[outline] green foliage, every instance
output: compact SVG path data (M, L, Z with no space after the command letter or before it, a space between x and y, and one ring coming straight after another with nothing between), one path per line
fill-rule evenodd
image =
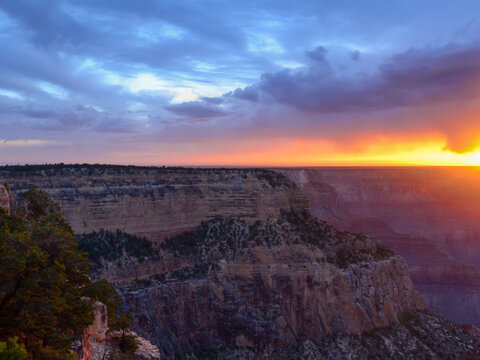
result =
M130 315L126 313L122 313L121 315L117 317L114 321L109 322L109 327L113 330L120 330L124 332L129 329L132 325L133 323L133 319Z
M198 240L207 236L207 231L206 222L202 222L198 227L191 231L187 231L173 236L165 240L161 245L161 249L175 251L178 255L185 256L196 254L198 250Z
M162 273L158 273L151 276L150 278L157 281L162 282L169 280L182 281L194 279L201 279L206 277L210 271L219 271L220 267L217 263L211 262L207 262L205 263L197 264L191 267L185 267L171 271L167 271Z
M125 359L133 358L135 356L133 356L139 345L137 340L135 336L130 334L125 334L127 333L123 332L119 339L118 344L118 346L122 355L123 355L122 358Z
M99 301L106 305L110 324L116 319L116 313L119 307L121 302L121 298L114 288L110 285L111 284L107 281L103 279L90 284L85 288L84 295L90 298L95 301Z
M106 305L108 313L108 323L110 330L117 331L115 330L120 330L124 332L130 328L133 323L133 319L129 314L123 313L117 316L120 310L121 298L120 296L107 280L102 279L91 284L86 287L84 293L85 295L95 301L99 301Z
M88 260L85 253L79 250L71 228L59 214L57 205L52 202L46 193L31 189L23 195L22 204L16 213L10 216L4 213L0 214L0 341L19 335L19 341L24 344L30 358L37 360L72 359L71 346L76 335L82 334L85 328L93 321L92 304L83 294L85 287L90 284Z
M133 335L124 331L120 335L112 338L115 345L113 352L110 356L110 360L135 360L135 351L139 348L139 343L135 335Z
M13 337L4 342L0 342L0 360L26 360L28 355L26 350L23 344L18 344L18 337Z
M216 218L203 222L193 230L173 236L167 239L160 245L161 249L175 256L201 256L204 261L214 262L223 259L232 259L242 254L246 254L250 248L259 246L270 248L286 244L303 244L315 248L322 249L326 255L326 261L335 264L341 268L345 268L352 264L366 261L386 259L393 256L393 252L382 246L374 239L365 235L346 232L338 230L325 222L317 219L308 211L286 211L282 210L279 219L271 219L250 224L243 220L232 218ZM200 269L183 269L184 274L170 274L180 279L184 276L191 279L193 274L201 274ZM162 281L160 276L156 279Z
M204 349L200 349L194 352L195 357L199 360L209 360L218 359L220 351L218 349L210 348L206 348Z
M296 186L293 181L284 175L274 171L268 170L258 169L257 174L256 174L258 179L265 180L269 185L270 186L274 188L278 187L287 188L295 188Z
M102 266L102 261L115 261L121 258L124 254L128 256L136 258L139 262L143 262L148 258L154 258L158 257L158 251L148 239L119 231L107 231L101 230L101 231L77 236L80 249L81 249L89 254L89 259L96 270Z
M21 202L23 206L19 208L19 212L23 212L26 218L30 220L34 220L52 214L59 216L60 210L57 204L51 200L50 196L45 192L33 189L32 189L22 194Z

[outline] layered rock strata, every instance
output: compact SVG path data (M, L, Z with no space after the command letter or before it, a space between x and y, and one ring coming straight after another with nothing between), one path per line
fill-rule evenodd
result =
M426 311L422 296L415 290L409 278L404 260L368 236L339 231L324 222L319 222L307 212L282 212L279 218L249 223L237 218L216 218L203 223L193 230L170 238L147 252L156 255L148 260L139 248L134 248L126 235L116 234L122 240L116 243L110 239L114 234L101 234L104 243L115 244L114 251L119 257L103 257L107 252L97 248L89 248L96 255L104 254L96 263L96 276L119 274L122 267L134 268L136 264L143 267L142 277L134 281L117 281L127 311L134 316L136 332L158 346L164 359L342 359L436 359L474 359L479 350L478 329L460 327L441 317ZM92 244L92 238L86 237L79 241ZM145 261L159 266L144 267ZM143 244L140 249L147 249L149 245Z
M405 258L409 266L410 275L417 288L425 296L428 307L456 322L480 324L480 274L478 266L480 262L480 193L480 172L474 168L312 168L308 169L276 169L292 179L309 199L312 213L316 216L346 230L368 234L377 238L385 245Z
M47 165L43 166L12 166L0 167L0 183L7 182L13 195L34 187L48 192L61 207L65 217L77 234L102 230L121 230L129 233L148 237L153 240L161 240L167 236L193 228L202 221L217 216L237 216L252 221L278 216L280 209L304 209L308 207L308 202L300 193L293 182L281 174L266 170L256 169L210 169L141 167L94 165Z
M323 222L319 222L306 212L307 202L293 181L269 171L228 169L174 169L98 166L57 166L41 167L9 167L0 169L0 173L16 195L32 186L49 191L58 202L78 233L97 231L78 238L90 253L95 277L113 280L122 293L125 309L135 317L134 331L159 348L162 358L171 359L176 357L199 358L244 358L248 359L335 358L473 358L478 352L478 335L475 328L461 328L425 310L424 301L411 284L405 262L369 236L340 231ZM323 183L317 203L311 201L316 216L320 210L328 220L343 228L360 229L362 225L378 234L388 234L392 244L401 244L413 259L423 266L421 249L427 256L432 272L417 271L417 282L430 282L436 273L435 264L443 264L447 257L436 244L416 235L403 234L393 231L386 217L353 214L331 184L317 178L317 184ZM141 236L99 230L120 228ZM440 339L443 345L434 347L431 339ZM470 268L464 268L464 274L469 274Z
M242 219L219 218L204 222L192 231L169 238L158 247L158 262L163 268L157 267L136 281L117 283L124 299L125 308L135 319L135 331L159 347L163 357L172 359L200 349L230 347L294 347L308 340L318 341L332 334L359 335L380 328L397 324L405 314L425 310L423 299L415 290L408 276L405 262L370 237L338 231L330 225L318 221L307 212L282 212L280 217L250 224ZM122 261L101 261L102 266L96 270L100 278L118 264L134 263L135 255L125 255Z

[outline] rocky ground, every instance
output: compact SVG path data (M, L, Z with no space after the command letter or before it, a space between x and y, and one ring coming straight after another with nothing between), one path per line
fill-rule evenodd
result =
M393 359L424 360L431 359L480 359L479 339L474 332L460 327L437 315L427 312L407 313L402 319L400 323L384 328L379 329L360 335L330 335L319 341L306 340L295 347L276 348L269 346L260 349L250 348L238 348L206 349L185 355L184 359L225 360L243 359L254 360L266 359L287 360L312 360L323 359L327 360L348 359L354 360Z
M119 348L118 341L122 334L118 331L112 331L109 327L107 308L101 301L94 304L94 323L88 327L82 339L77 342L74 346L74 350L81 360L161 360L160 353L158 348L147 340L138 335L132 331L127 331L127 335L133 336L138 347L133 354L123 354Z

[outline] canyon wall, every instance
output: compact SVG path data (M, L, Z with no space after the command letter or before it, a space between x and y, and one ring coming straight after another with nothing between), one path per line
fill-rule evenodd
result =
M448 240L432 241L416 231L429 228L412 222L412 233L403 233L396 227L418 219L407 212L408 206L418 206L418 199L407 191L401 197L396 193L395 182L383 174L378 178L386 180L370 189L372 175L365 181L332 172L327 177L315 170L281 170L285 174L259 169L207 169L159 168L80 165L0 167L0 183L6 182L22 207L20 193L34 187L47 191L60 206L77 234L100 231L78 237L80 246L90 253L94 278L106 278L113 282L122 295L124 309L134 317L133 331L159 349L161 358L216 359L336 359L340 357L418 359L471 357L478 354L479 337L476 329L460 327L426 310L424 301L411 282L405 261L371 236L339 230L316 218L325 219L340 228L366 232L378 237L386 244L406 254L411 266L410 273L429 303L442 309L449 300L443 296L429 296L435 286L446 286L457 295L459 286L473 290L477 268L446 253ZM457 304L470 314L473 320L471 293L462 298L455 297ZM396 200L403 220L397 221L391 207ZM420 200L432 199L427 183ZM104 343L89 337L91 344L97 344L101 353ZM300 189L308 196L315 217L307 210L309 202ZM427 203L434 207L443 201L432 201ZM428 208L422 212L411 210L415 213L429 214ZM366 185L355 190L358 182ZM117 229L146 238L125 234ZM476 202L470 201L473 210Z
M161 240L167 236L193 228L203 220L219 216L236 216L253 221L277 216L281 208L291 208L302 209L307 208L308 203L298 190L292 181L280 174L271 171L258 169L206 169L79 165L50 165L52 166L0 167L0 184L7 183L13 196L34 187L48 192L61 207L65 217L76 233L86 233L102 229L113 230L119 229L128 233L145 236L153 240Z
M193 230L168 239L157 247L156 259L146 259L152 263L156 261L162 266L145 268L141 279L126 282L120 278L114 279L123 298L125 310L135 318L134 331L160 348L162 359L259 359L334 359L345 358L366 359L448 359L475 358L479 349L479 338L475 328L465 329L425 310L423 298L413 287L404 260L368 236L342 232L304 212L281 212L280 217L250 224L240 219L218 218L204 222ZM144 263L143 255L123 242L125 248L118 252L124 259L106 257L97 262L96 276L101 277L111 273L111 268L126 264L131 268ZM102 253L92 249L96 257Z
M327 224L319 222L307 212L284 212L277 218L251 224L239 219L217 218L203 223L193 231L170 238L159 247L158 261L164 268L153 268L138 281L116 283L123 296L126 310L136 319L135 331L159 347L165 359L202 349L225 347L295 347L299 342L307 340L320 340L331 334L347 334L360 335L378 328L397 324L406 313L425 310L423 299L415 290L409 278L404 260L378 244L373 238L340 232ZM105 262L96 275L103 278L102 272L109 273L114 263Z
M424 294L429 307L456 322L480 324L480 255L480 172L475 168L404 168L321 168L299 169L275 169L291 178L309 199L312 213L319 218L330 222L339 228L371 235L379 239L388 247L404 257L409 265L409 273L417 288Z

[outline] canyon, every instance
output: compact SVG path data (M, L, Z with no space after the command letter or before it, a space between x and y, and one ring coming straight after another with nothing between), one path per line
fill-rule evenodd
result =
M339 168L275 169L293 180L309 199L312 213L320 219L325 220L339 228L355 232L361 232L375 237L404 258L409 266L409 273L416 287L425 297L428 307L456 322L480 324L480 196L480 171L475 168L439 168L394 167L390 168Z
M75 166L41 166L19 167L9 166L0 168L0 184L7 183L13 196L34 187L48 192L55 201L60 205L65 217L76 233L87 233L101 229L114 230L118 229L131 234L145 236L154 241L160 241L168 236L194 228L203 220L218 216L236 216L251 220L264 219L277 216L282 208L304 209L308 207L308 201L298 190L291 180L270 170L254 169L202 169L180 168L136 167L97 165Z
M135 318L134 332L159 348L162 358L246 359L335 358L353 356L358 359L383 358L422 359L441 358L473 358L478 355L478 335L476 327L458 326L428 310L433 310L458 323L479 323L480 315L476 301L480 282L475 262L478 256L476 220L480 210L474 170L406 168L222 169L132 167L101 165L47 165L43 166L8 166L0 168L0 183L7 183L14 203L22 192L33 187L47 191L60 206L78 236L80 246L91 254L92 277L109 279L122 294L125 309Z
M89 242L92 260L98 260L95 275L99 278L112 278L112 268L143 267L142 277L132 280L118 277L112 279L123 297L124 309L135 318L134 330L141 336L157 346L163 359L183 358L188 359L337 359L342 358L371 359L397 358L401 359L464 358L477 356L480 343L476 328L463 328L427 311L422 297L415 289L408 275L405 261L371 237L340 231L314 217L307 211L282 211L279 217L251 223L237 218L216 218L203 222L193 230L173 236L156 247L153 258L147 259L127 241L120 241L122 250L113 259L108 252L93 248L96 242ZM145 267L144 262L157 263L159 267ZM115 236L125 239L118 231Z

